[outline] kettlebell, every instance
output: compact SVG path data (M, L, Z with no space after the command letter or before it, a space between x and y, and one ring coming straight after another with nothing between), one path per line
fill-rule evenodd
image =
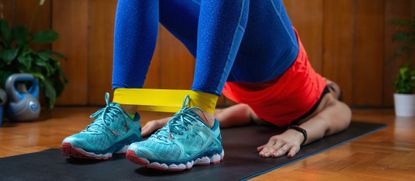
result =
M6 92L2 89L0 89L0 126L2 125L3 119L4 107L7 101L7 96Z
M28 74L12 74L6 81L5 87L9 100L8 115L11 120L18 121L27 121L37 119L39 116L41 107L38 99L39 97L39 83L37 79L32 76L34 75ZM30 82L30 86L28 90L24 82L25 82Z

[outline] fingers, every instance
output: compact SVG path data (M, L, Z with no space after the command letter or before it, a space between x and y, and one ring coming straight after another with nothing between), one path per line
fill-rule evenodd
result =
M266 145L262 145L262 146L257 147L257 151L259 152L262 151L265 146Z
M275 152L283 146L284 146L285 142L284 142L280 140L276 137L271 137L269 141L265 146L260 153L260 155L264 157L268 157L272 156L274 152Z
M286 155L289 157L293 157L294 156L299 152L300 148L300 146L294 143L292 143L277 136L275 137L271 137L267 144L257 147L257 151L258 151L260 156L263 157L280 157Z
M294 146L293 146L289 151L287 156L291 158L292 157L293 157L297 154L300 149L300 147Z
M142 129L141 135L144 137L148 136L155 131L161 128L162 127L168 122L169 118L163 118L163 119L151 121L146 124Z
M286 145L285 144L285 143L281 141L276 141L274 145L267 149L267 151L264 155L266 156L264 157L270 157L272 156L279 150Z
M268 143L262 146L262 150L260 151L259 155L263 157L266 157L266 154L270 151L271 147L275 144L275 140L273 138L269 138L271 139L267 142Z
M280 148L279 149L274 151L272 155L272 156L277 157L283 156L284 155L290 150L292 146L288 144L286 144Z
M144 137L148 136L149 135L154 131L155 131L155 126L156 128L155 124L157 124L156 121L153 121L149 122L146 124L145 125L142 129L141 135Z

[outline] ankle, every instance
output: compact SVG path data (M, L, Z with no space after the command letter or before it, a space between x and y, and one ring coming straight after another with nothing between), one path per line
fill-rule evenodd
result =
M137 107L134 105L121 105L121 107L126 113L130 115L134 115L137 111Z
M214 115L211 114L207 112L201 110L195 111L195 109L193 109L194 112L199 115L199 117L203 120L205 124L209 126L210 128L213 127L215 118Z

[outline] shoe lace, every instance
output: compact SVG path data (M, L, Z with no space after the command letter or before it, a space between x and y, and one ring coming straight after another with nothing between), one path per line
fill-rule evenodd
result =
M116 115L124 113L123 112L123 110L115 103L110 103L109 100L109 93L106 93L105 96L106 107L100 109L94 113L90 115L90 118L96 119L88 126L87 127L84 131L89 132L99 132L103 130L108 130L112 132L112 133L116 135L116 133L110 128L110 124L115 120Z
M201 109L197 107L194 107L190 108L189 105L190 101L190 97L187 95L184 100L181 110L174 115L168 123L168 125L160 129L154 134L153 135L157 138L161 140L171 139L173 134L174 135L182 135L186 131L188 127L192 125L197 121L198 117L199 116L195 113L191 114L191 109L197 109L201 111Z

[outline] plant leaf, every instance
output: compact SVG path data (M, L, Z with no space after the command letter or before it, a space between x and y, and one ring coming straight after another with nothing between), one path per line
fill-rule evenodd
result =
M17 46L27 46L29 38L29 33L27 28L23 26L17 26L19 27L15 27L12 31L13 36L16 41Z
M63 85L69 82L68 81L68 80L65 75L62 68L59 66L57 68L57 72L59 76L59 82L63 83L61 84ZM58 65L60 65L59 63Z
M48 44L53 42L57 40L59 37L58 33L52 30L48 30L46 31L38 32L33 35L32 43L43 44Z
M66 59L66 57L61 53L53 51L51 51L51 55L55 56L57 59Z
M7 21L8 20L2 19L0 21L0 34L2 38L2 40L4 44L4 46L8 48L12 42L12 35L11 30Z
M17 61L18 59L18 62L25 66L26 69L29 70L31 69L31 65L33 60L31 56L29 55L31 54L20 54L22 55L18 56Z
M46 78L43 82L44 88L44 93L48 107L51 108L53 108L56 101L56 91L51 81L47 79Z
M46 61L41 59L37 59L37 61L35 61L35 64L44 69L46 73L47 78L48 77L52 75L54 71L53 68L53 66Z
M16 57L18 53L18 50L20 49L5 49L1 51L0 52L0 58L5 61L7 65L11 64L11 63Z
M393 19L395 20L391 20L391 24L398 26L403 26L410 25L411 21L406 19Z
M41 59L45 61L49 60L50 58L51 53L48 51L40 51L35 54Z
M38 51L38 53L44 55L42 56L46 56L47 54L48 58L50 58L57 61L61 59L66 59L66 57L61 53L50 50L42 50Z
M44 76L40 73L34 72L30 72L33 76L41 81L41 82L45 80Z
M415 86L414 82L412 79L411 70L409 66L410 65L404 65L399 69L399 73L397 78L395 82L395 88L397 93L408 94L410 94L414 92Z
M408 41L409 39L409 38L408 34L403 32L399 32L399 33L394 34L393 39L395 41Z

